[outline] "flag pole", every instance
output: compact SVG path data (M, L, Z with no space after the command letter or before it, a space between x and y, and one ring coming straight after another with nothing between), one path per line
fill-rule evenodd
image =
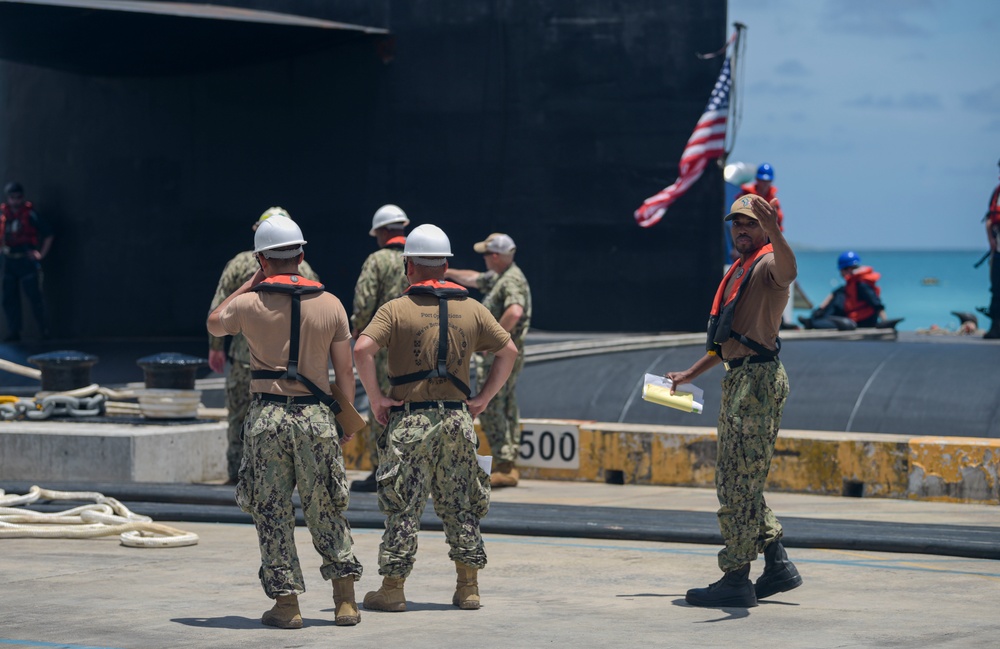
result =
M721 165L720 157L725 158L728 134L728 123L733 112L730 97L732 85L732 60L727 56L724 61L706 107L698 121L681 155L679 174L674 183L646 199L633 214L638 226L647 228L660 221L670 205L700 178L707 165L713 162ZM714 58L728 53L729 46L736 42L737 37L745 26L739 23L737 29L718 52L706 54L697 53L698 58L705 59Z
M730 116L731 130L727 130L727 144L724 149L723 155L719 158L719 166L724 169L730 154L735 145L735 141L742 115L742 96L740 85L742 78L742 70L738 70L738 66L742 61L742 55L745 50L744 32L748 29L745 24L738 21L734 23L735 32L732 39L733 45L733 51L731 57L731 73Z

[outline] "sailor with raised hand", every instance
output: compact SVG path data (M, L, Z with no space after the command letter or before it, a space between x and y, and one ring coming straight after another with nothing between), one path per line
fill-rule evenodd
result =
M724 577L707 587L688 590L685 600L691 605L710 607L754 607L759 599L798 587L802 580L780 542L783 527L767 506L763 494L789 385L787 374L778 358L781 317L789 296L789 286L797 275L796 260L777 223L776 206L753 194L737 198L725 220L731 221L732 240L741 257L729 269L717 290L710 318L706 354L685 371L667 373L674 386L692 382L695 377L720 364L725 364L718 428L718 449L715 481L720 504L718 519L725 546L717 560ZM749 580L750 564L763 551L766 568L755 584Z
M303 627L297 596L306 590L294 540L296 518L291 496L297 487L306 524L323 561L320 571L324 579L332 580L336 626L356 625L360 619L354 596L354 582L362 576L362 566L353 554L350 526L345 516L349 501L349 490L334 416L352 406L355 389L347 314L340 300L300 274L305 239L299 226L287 216L275 215L262 222L253 235L259 270L212 311L207 322L208 333L217 336L244 334L250 351L252 399L244 427L244 452L236 490L237 504L253 517L261 552L260 580L266 594L276 602L261 618L264 625L290 629ZM340 401L334 399L328 377L328 362L333 364Z

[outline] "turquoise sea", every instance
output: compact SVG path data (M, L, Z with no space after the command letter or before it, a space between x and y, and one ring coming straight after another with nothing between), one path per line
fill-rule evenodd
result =
M887 314L891 318L905 318L896 329L910 331L928 328L933 325L953 330L957 329L960 321L950 311L975 312L975 307L989 305L989 274L988 261L973 269L986 250L982 250L962 251L886 251L855 249L864 264L870 266L882 275L879 283ZM798 283L816 307L831 291L842 283L835 263L841 251L802 251L795 249L798 266ZM976 312L980 329L988 328L991 320ZM794 316L808 314L807 310L795 309Z

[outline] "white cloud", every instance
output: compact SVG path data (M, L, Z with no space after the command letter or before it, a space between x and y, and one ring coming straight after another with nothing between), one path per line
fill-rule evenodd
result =
M975 91L970 93L966 93L961 96L963 106L970 110L985 112L992 114L1000 114L1000 82L990 87Z
M873 36L914 37L927 36L928 30L919 20L935 8L936 3L931 0L829 0L824 11L825 16L824 25L836 31Z
M794 59L788 59L775 66L775 73L780 75L789 76L808 76L810 73L806 67L800 60Z
M897 97L886 95L880 95L866 94L851 100L846 101L845 105L857 108L868 108L882 110L938 110L944 107L939 95L930 93L910 92Z

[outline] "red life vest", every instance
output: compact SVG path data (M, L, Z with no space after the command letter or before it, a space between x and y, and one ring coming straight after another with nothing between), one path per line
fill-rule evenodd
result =
M447 303L449 299L460 299L468 296L468 290L455 283L445 280L430 279L410 285L403 295L433 295L439 299L439 341L436 368L429 370L416 372L396 377L389 377L390 384L396 386L432 378L446 378L469 398L471 390L467 384L458 377L447 370L448 341L448 310Z
M990 226L1000 226L1000 185L998 185L992 193L986 218Z
M446 280L442 280L430 279L410 285L404 292L405 295L432 294L440 297L451 298L465 297L468 296L468 290L464 287L456 283Z
M2 238L2 245L12 249L17 248L24 248L37 249L39 245L38 231L31 219L33 204L27 200L18 211L14 212L6 203L0 204L0 213L2 217L0 221L0 238Z
M860 299L858 295L858 286L861 281L874 288L876 295L880 296L880 288L875 284L881 275L868 266L861 266L853 270L852 274L846 279L844 308L847 317L857 323L868 319L877 314L876 308L867 302Z
M767 244L759 249L752 258L742 262L733 264L723 278L716 292L708 324L708 336L706 349L709 354L721 356L721 345L731 338L736 340L759 355L776 357L781 347L780 338L776 338L776 349L772 350L738 332L731 330L736 307L745 284L757 264L763 256L773 252L773 245ZM726 289L730 281L734 277L732 286L726 296Z
M251 290L255 291L287 294L291 296L291 306L289 358L286 365L286 370L251 370L251 379L284 379L295 380L301 383L322 403L328 406L335 414L339 414L342 409L338 402L309 379L298 373L297 369L299 356L301 319L300 314L302 295L323 292L325 285L293 273L284 273L268 277Z
M752 194L760 196L769 202L773 199L776 199L777 189L774 185L770 185L767 192L762 194L758 189L756 183L749 183L741 186L741 194L737 197L748 194ZM779 230L783 232L783 212L780 206L780 201L775 204L775 208L777 213L777 223Z
M321 292L326 289L323 284L306 278L296 273L282 273L265 278L262 282L253 288L254 291L275 292L292 294L296 293L300 295L310 293Z

